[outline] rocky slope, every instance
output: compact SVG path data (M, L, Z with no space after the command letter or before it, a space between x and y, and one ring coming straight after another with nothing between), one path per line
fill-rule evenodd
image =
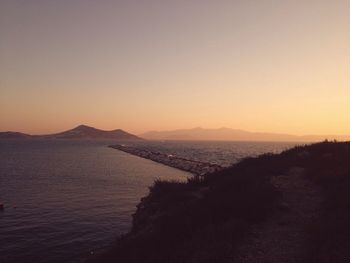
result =
M323 263L340 262L350 262L350 143L325 142L312 145L295 147L280 154L269 154L254 158L248 158L231 167L203 177L194 177L186 183L157 181L151 188L149 195L142 199L133 218L133 225L131 231L118 239L116 243L105 253L90 260L94 262L143 262L147 263L168 262L204 263L249 262L319 262Z

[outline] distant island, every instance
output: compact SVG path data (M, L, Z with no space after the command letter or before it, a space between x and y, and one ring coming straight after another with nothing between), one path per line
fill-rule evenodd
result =
M199 127L191 129L182 129L166 131L152 131L141 134L140 137L150 140L210 140L214 141L218 140L225 141L273 141L296 142L313 142L322 141L326 139L331 140L335 139L343 141L350 140L350 135L309 135L301 136L286 134L278 133L256 132L252 132L239 129L224 128L212 129L206 129Z
M142 140L142 138L122 130L118 129L108 131L99 129L85 125L80 125L72 129L62 132L53 134L43 135L31 135L18 132L10 132L12 131L4 132L0 132L0 139L29 139L33 138L42 139L100 139L123 140Z
M59 133L44 135L32 135L19 132L10 131L0 132L0 139L29 139L33 138L54 139L101 139L124 140L156 140L161 141L165 140L194 141L252 141L271 142L275 141L280 142L317 142L325 140L334 140L345 141L350 140L350 135L306 135L302 136L279 133L257 132L252 132L239 129L225 128L211 129L207 129L199 127L191 129L183 129L164 131L150 131L142 134L136 135L127 132L121 129L109 130L103 130L85 125L80 125L72 129Z

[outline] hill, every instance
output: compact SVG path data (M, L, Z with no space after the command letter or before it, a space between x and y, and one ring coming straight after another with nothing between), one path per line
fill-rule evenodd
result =
M133 223L131 231L118 239L114 245L103 254L89 260L89 262L158 263L181 263L248 263L269 262L274 263L317 262L321 263L342 262L350 262L350 143L323 142L312 145L299 146L278 154L267 154L254 158L248 158L224 170L201 177L194 177L185 182L156 181L150 189L149 195L142 199L133 218Z
M315 135L299 136L287 134L274 133L254 132L245 131L245 130L227 128L211 129L206 129L198 127L191 129L183 129L167 131L151 131L140 135L140 137L151 140L209 140L216 141L214 140L231 141L264 141L305 142L322 141L328 139L349 140L350 136L322 135Z
M104 139L127 140L140 140L142 139L134 135L124 131L120 129L117 129L109 131L98 129L88 126L84 125L80 125L75 128L59 133L45 136L46 138L63 139Z
M0 139L22 139L31 138L31 135L26 134L18 132L13 132L9 131L7 132L0 132Z
M122 140L143 140L135 135L134 135L119 129L108 131L94 128L89 126L84 125L80 125L72 129L62 132L54 134L42 135L31 135L15 132L0 132L0 139L22 139L26 138L47 139L99 139Z

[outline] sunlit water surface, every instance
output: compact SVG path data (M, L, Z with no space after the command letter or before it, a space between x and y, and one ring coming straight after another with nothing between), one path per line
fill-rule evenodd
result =
M132 216L140 199L148 193L148 188L156 178L185 180L190 174L106 147L114 142L89 141L1 140L0 145L0 203L4 203L6 208L0 215L0 263L23 262L80 262L88 257L90 253L96 253L111 244L119 234L124 233L130 228ZM251 143L229 142L139 142L136 146L199 160L212 162L227 166L244 157L269 152L278 152L295 144L289 143Z

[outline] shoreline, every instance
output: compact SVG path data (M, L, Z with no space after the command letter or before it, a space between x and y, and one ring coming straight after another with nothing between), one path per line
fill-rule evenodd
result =
M146 159L177 169L191 173L198 176L204 176L204 175L223 170L225 168L219 165L206 162L197 161L188 159L174 155L171 155L158 152L155 152L135 147L118 144L116 145L110 145L109 147L117 150Z
M227 263L232 262L241 263L269 261L280 262L288 258L290 262L329 262L328 258L334 258L334 251L338 252L336 262L350 262L349 243L343 241L350 234L349 213L349 203L338 200L349 200L350 175L349 170L350 142L325 142L295 147L278 154L264 154L257 157L247 158L217 173L191 178L186 182L163 181L158 180L151 186L149 194L142 198L133 217L132 227L130 231L116 240L109 250L88 260L87 263L103 262L107 263L118 262L130 263L141 262L147 263L178 262L205 263L218 262ZM145 154L150 152L122 145L117 147L131 154ZM158 155L153 152L148 159Z

